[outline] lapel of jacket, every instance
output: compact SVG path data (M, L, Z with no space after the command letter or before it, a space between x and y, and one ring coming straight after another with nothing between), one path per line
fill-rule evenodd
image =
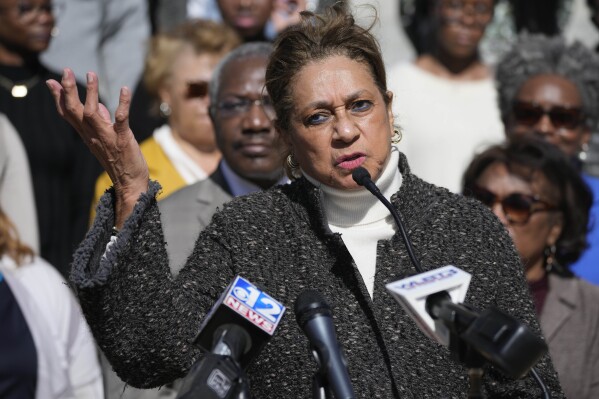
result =
M197 192L196 200L199 206L197 215L199 223L204 227L209 224L214 213L214 209L217 207L221 207L224 203L229 201L232 197L230 188L223 175L219 163L219 166L215 172L209 176L205 183ZM211 211L206 212L207 208Z
M545 305L540 317L543 333L549 342L562 325L566 323L578 306L578 300L576 280L571 278L562 278L551 274L549 277L549 292L547 296Z

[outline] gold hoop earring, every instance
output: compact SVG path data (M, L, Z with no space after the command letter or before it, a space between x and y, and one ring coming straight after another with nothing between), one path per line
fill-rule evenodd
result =
M394 134L393 135L391 139L391 142L394 144L398 144L402 139L402 131L396 128L393 131Z
M294 158L292 154L289 154L286 159L286 161L287 165L290 170L295 170L300 166Z
M300 178L302 175L299 163L295 160L294 155L290 153L287 157L286 160L285 171L288 177L292 180Z

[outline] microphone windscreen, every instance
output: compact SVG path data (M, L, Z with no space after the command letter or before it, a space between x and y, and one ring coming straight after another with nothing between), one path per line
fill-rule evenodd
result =
M297 322L302 327L311 319L316 315L331 316L331 312L330 307L320 292L314 289L306 289L299 294L296 300L294 308Z
M365 185L367 181L371 179L371 175L370 174L365 168L361 166L355 169L354 169L352 173L352 177L357 184L361 186Z

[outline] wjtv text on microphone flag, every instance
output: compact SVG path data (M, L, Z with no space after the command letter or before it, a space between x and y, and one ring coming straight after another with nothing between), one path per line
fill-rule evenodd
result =
M450 265L412 276L386 285L387 289L427 336L445 346L449 346L449 329L439 320L434 320L427 311L426 306L427 297L438 292L447 291L453 303L463 303L465 299L471 278L470 274L454 266Z
M466 346L473 349L487 361L501 370L507 375L513 378L522 378L527 374L548 350L546 343L524 324L515 318L502 312L493 306L479 312L462 304L470 281L470 274L454 266L446 266L388 284L387 288L406 311L416 322L425 334L445 346L449 346L459 360L466 361L465 354L458 348Z

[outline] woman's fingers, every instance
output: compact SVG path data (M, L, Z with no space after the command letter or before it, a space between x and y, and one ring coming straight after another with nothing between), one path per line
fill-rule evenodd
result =
M63 72L63 76L61 81L61 85L63 90L64 102L64 114L68 121L72 123L75 121L81 122L83 118L83 111L84 107L79 98L76 82L73 72L69 68L65 68Z
M49 89L54 100L57 111L61 117L65 117L64 93L61 84L53 79L49 79L51 80L46 81L46 84Z
M131 101L131 94L130 90L126 87L122 87L120 91L119 104L116 110L115 115L115 124L114 128L117 134L122 134L130 130L129 125L129 113Z
M96 119L94 118L100 115L97 115L98 107L98 80L96 74L92 72L88 72L86 76L87 81L86 92L86 98L84 106L83 114L86 119Z
M71 69L66 68L60 83L54 80L47 81L47 85L52 94L59 114L65 119L76 129L83 140L110 176L120 197L127 198L126 202L134 204L139 194L146 189L149 176L148 168L134 136L129 127L129 112L131 100L131 91L126 87L121 89L118 107L116 111L116 123L112 122L110 114L104 105L99 102L99 83L97 75L93 72L89 72L86 77L87 82L85 103L81 104L74 75Z
M103 120L111 120L111 116L110 113L106 107L101 103L99 103L98 108L99 106L99 110L98 111Z

